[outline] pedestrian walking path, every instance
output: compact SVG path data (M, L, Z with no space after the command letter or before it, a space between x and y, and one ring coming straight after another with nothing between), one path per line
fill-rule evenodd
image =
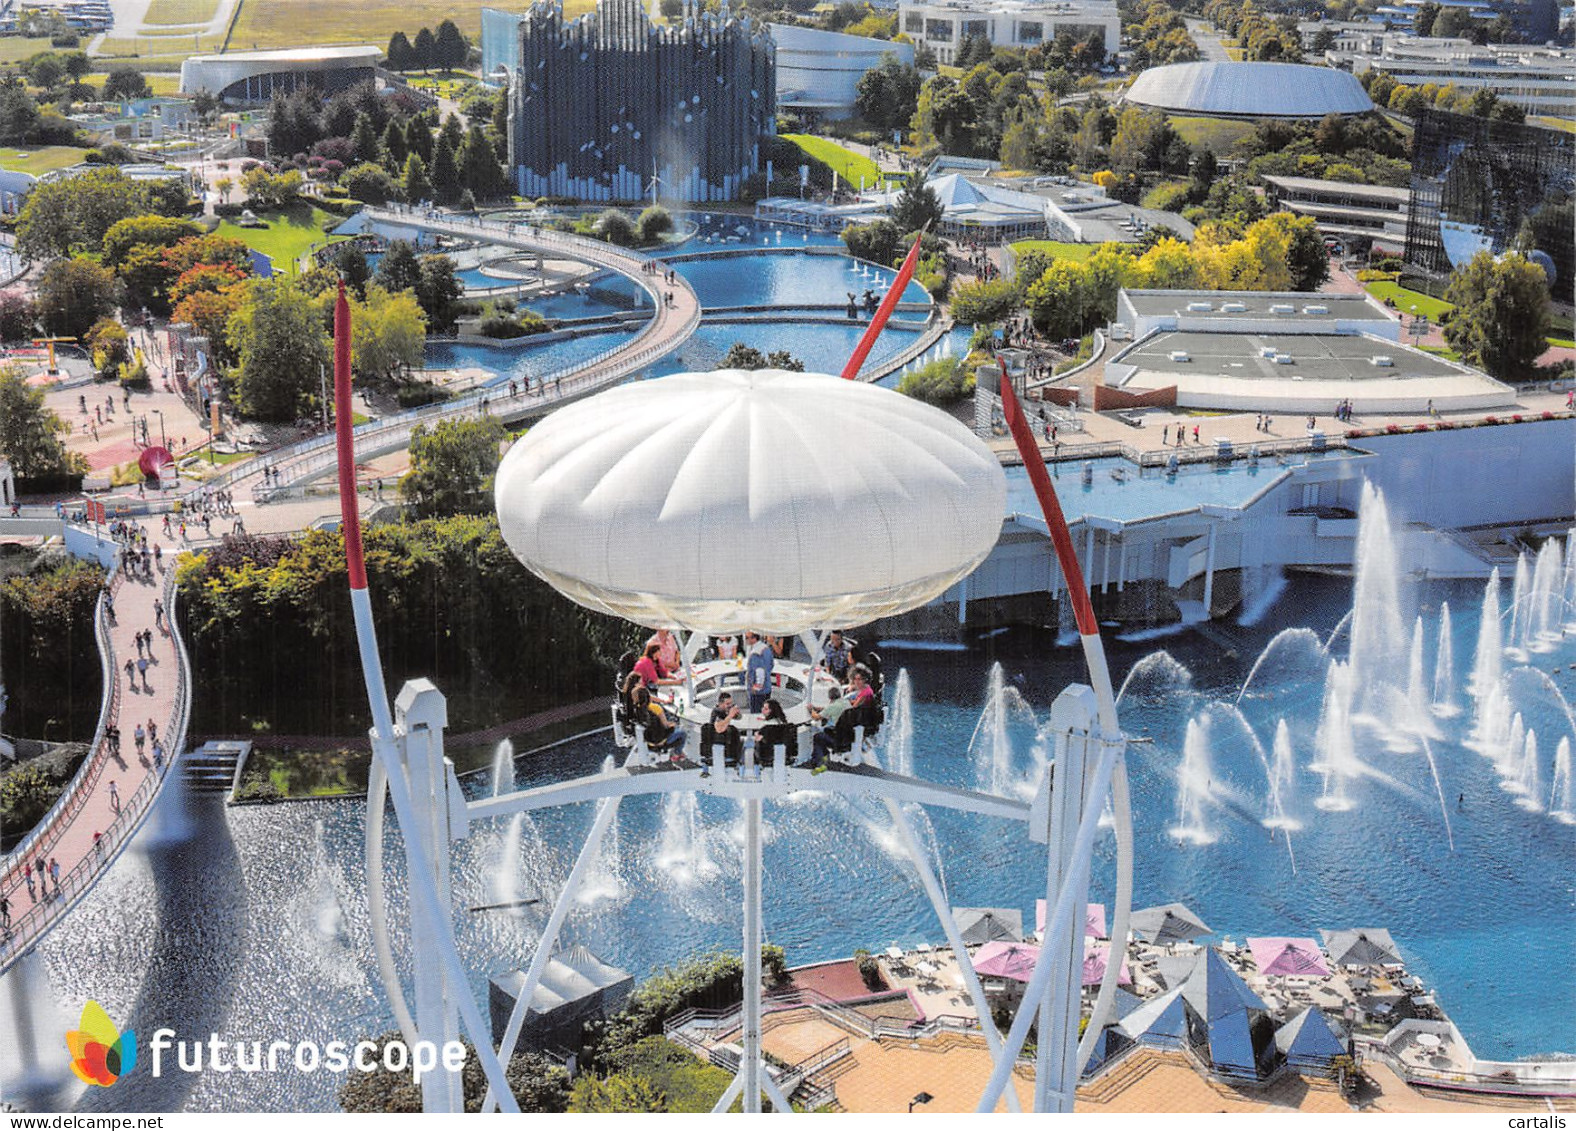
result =
M162 549L162 567L117 569L98 608L96 629L104 679L103 705L90 752L59 802L17 847L0 859L0 897L6 900L8 916L0 916L0 974L26 953L99 881L148 816L183 747L190 713L190 671L186 653L173 622L175 560L180 547L178 538L161 538L156 526L149 524L147 546L150 556L156 542ZM142 744L135 741L139 726L145 735ZM139 648L137 637L151 642Z
M534 385L513 383L483 389L464 397L370 422L355 429L356 460L360 462L406 448L416 425L488 415L510 422L542 415L560 404L587 396L624 380L682 345L697 329L703 311L696 293L680 274L667 279L651 257L597 240L533 226L409 210L368 208L370 220L472 240L485 240L497 246L576 259L623 275L647 291L655 302L655 313L640 332L625 343L546 377ZM261 503L297 492L307 483L333 473L337 466L333 434L327 433L270 453L265 462L270 472L265 481L262 467L249 464L219 485L250 493Z

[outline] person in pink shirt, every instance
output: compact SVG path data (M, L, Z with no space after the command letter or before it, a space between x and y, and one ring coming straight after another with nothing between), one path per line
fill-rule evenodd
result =
M677 639L669 629L661 628L646 642L648 650L654 643L658 648L656 659L660 672L665 677L677 674L682 668L682 655Z
M648 690L655 690L658 686L678 684L681 680L665 676L660 661L660 644L654 639L646 644L643 655L634 665L632 670L634 674L639 676Z

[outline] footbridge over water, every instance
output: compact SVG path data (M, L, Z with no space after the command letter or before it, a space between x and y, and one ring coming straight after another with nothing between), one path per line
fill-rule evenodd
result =
M488 415L510 423L541 416L559 406L622 382L681 346L698 328L703 310L696 293L681 275L670 282L651 270L652 257L593 239L531 225L431 213L424 210L388 207L366 209L369 220L392 228L435 233L468 240L483 240L500 247L576 260L625 276L652 296L655 313L633 338L593 357L548 374L532 387L487 387L463 397L373 421L354 429L356 459L361 461L407 448L416 425ZM333 434L328 433L273 452L267 462L277 474L265 485L255 469L249 469L253 497L261 502L298 493L306 484L332 473L337 465Z
M95 612L95 632L101 661L102 707L88 754L57 803L0 863L0 893L8 903L9 919L0 930L0 975L17 963L96 886L149 817L186 742L191 703L191 669L175 618L175 562L182 545L150 528L149 543L162 543L162 568L128 573L116 565L120 547L83 526L68 530L67 547L76 555L94 557L112 570ZM150 723L157 727L158 754L151 733L140 745L134 736L138 727L151 732ZM144 649L136 639L143 632L152 640ZM119 729L119 744L109 741L111 727ZM138 659L148 661L139 672Z

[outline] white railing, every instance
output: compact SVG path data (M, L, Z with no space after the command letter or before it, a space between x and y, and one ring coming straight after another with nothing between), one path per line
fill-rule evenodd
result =
M180 754L189 724L190 692L189 659L174 618L174 569L167 576L164 593L177 679L173 716L166 732L169 738L168 753L161 766L157 763L100 836L93 849L26 912L13 920L12 928L0 938L0 974L7 970L76 905L113 863L138 830L151 809ZM111 708L101 711L100 725L85 776L80 772L64 800L71 799L52 821L57 829L64 818L75 814L89 795L109 756L104 752L103 730ZM100 643L116 705L119 700L118 672L112 667L113 657L106 631ZM28 861L21 857L24 868Z
M661 291L640 271L649 258L588 238L537 227L527 240L502 233L500 223L428 219L384 209L367 209L371 217L450 233L492 235L527 246L538 242L573 249L596 264L626 275L648 292L656 303L656 314L634 338L584 360L570 364L541 377L534 392L523 387L514 396L500 395L497 387L483 388L463 398L411 410L362 425L354 432L357 459L380 455L405 445L416 424L466 418L484 412L512 419L622 380L683 343L700 324L701 304L681 276L676 285L695 298L691 312L677 331L655 344L646 344L659 331L664 300ZM264 457L276 474L274 484L253 486L253 498L263 503L326 473L338 463L331 431ZM212 485L230 481L227 475L210 481ZM243 474L255 473L255 466L249 465Z

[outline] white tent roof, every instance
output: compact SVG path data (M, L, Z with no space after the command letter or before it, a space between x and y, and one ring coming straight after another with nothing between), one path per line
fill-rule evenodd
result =
M1005 505L1005 478L992 452L953 417L892 390L820 374L726 370L631 383L567 406L528 432L506 455L496 478L496 502L504 538L528 568L583 605L650 626L673 626L717 634L756 630L786 634L826 625L862 623L924 604L973 571L997 541Z

